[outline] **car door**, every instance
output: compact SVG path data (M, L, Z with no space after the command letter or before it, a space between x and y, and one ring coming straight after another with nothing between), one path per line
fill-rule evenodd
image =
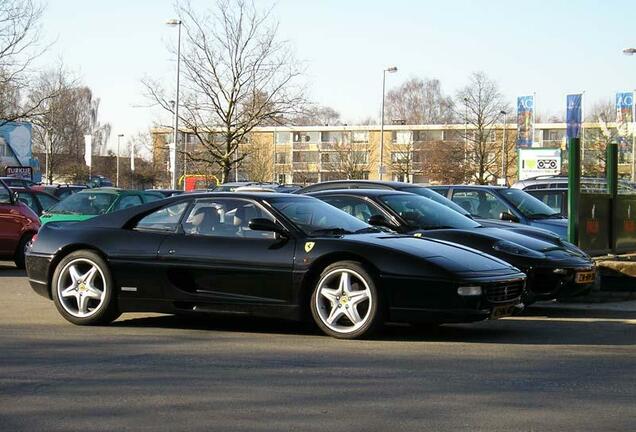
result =
M194 297L199 301L221 304L248 305L270 305L290 303L295 297L292 291L292 273L296 240L291 236L283 238L271 232L251 231L248 226L250 218L275 218L255 201L239 198L202 198L195 201L184 218L181 233L168 236L161 245L159 256L168 273L168 290L172 290L176 299L189 300Z
M25 223L24 218L19 212L17 207L13 202L11 198L11 191L0 183L0 255L5 256L13 255L17 246L22 229L23 224Z

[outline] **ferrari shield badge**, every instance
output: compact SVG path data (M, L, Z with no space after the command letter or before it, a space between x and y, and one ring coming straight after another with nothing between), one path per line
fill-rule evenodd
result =
M313 248L315 244L314 242L306 242L304 248L307 254L308 253L313 249Z

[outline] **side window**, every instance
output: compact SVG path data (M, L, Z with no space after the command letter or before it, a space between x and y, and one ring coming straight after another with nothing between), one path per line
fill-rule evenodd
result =
M118 203L115 210L120 210L125 209L143 204L141 198L137 195L128 195L123 197L122 197Z
M263 218L274 220L270 215L254 202L241 199L202 199L197 201L188 214L183 223L183 229L186 234L193 235L223 237L275 239L275 232L253 231L249 228L249 221L256 218Z
M35 212L38 213L38 209L37 205L34 201L32 195L26 192L19 192L18 195L18 199L29 207Z
M451 200L460 206L472 215L476 216L478 215L477 210L479 206L479 195L477 191L463 191L455 189Z
M57 203L57 201L45 194L41 193L40 192L37 196L40 202L41 206L43 210L47 210Z
M171 232L175 232L178 226L180 220L188 205L188 202L183 202L171 205L160 209L146 216L139 221L134 229L164 231Z
M367 223L372 216L382 214L376 207L361 199L349 197L327 197L322 199L322 200L335 207L357 218L366 223Z
M11 203L11 197L9 189L5 188L4 186L0 184L0 204L7 204Z
M164 198L154 194L144 194L144 202L146 203L155 202L160 200Z
M492 194L488 192L480 193L479 205L477 209L477 213L481 218L490 219L499 219L502 212L511 212L506 205L500 201L497 197Z

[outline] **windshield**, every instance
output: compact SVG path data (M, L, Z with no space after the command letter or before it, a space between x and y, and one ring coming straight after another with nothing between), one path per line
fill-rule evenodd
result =
M92 193L76 193L61 201L50 209L47 213L64 214L73 214L94 215L98 215L106 213L116 199L118 195L110 193L103 193L96 192Z
M399 190L407 192L419 195L430 199L449 208L466 216L471 217L470 213L460 206L447 198L438 193L433 190L427 188L421 187L407 187Z
M388 195L380 196L379 199L402 217L410 226L422 229L442 229L446 228L455 229L467 229L480 227L481 225L467 217L460 214L449 208L430 199L417 195L408 195L400 194L398 195Z
M516 208L526 217L534 219L547 218L561 218L561 215L553 209L538 199L527 193L521 190L511 188L507 189L501 190L501 194Z
M367 232L374 232L379 230L340 210L320 200L313 198L303 198L301 199L272 199L270 202L274 208L278 210L294 223L300 230L309 235L327 235L332 234L336 235Z

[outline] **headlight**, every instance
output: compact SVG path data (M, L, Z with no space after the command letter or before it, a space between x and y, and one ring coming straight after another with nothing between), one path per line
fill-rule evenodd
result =
M528 257L535 258L545 258L545 254L537 251L532 250L521 245L505 240L501 240L493 245L493 249L497 251L512 255Z

